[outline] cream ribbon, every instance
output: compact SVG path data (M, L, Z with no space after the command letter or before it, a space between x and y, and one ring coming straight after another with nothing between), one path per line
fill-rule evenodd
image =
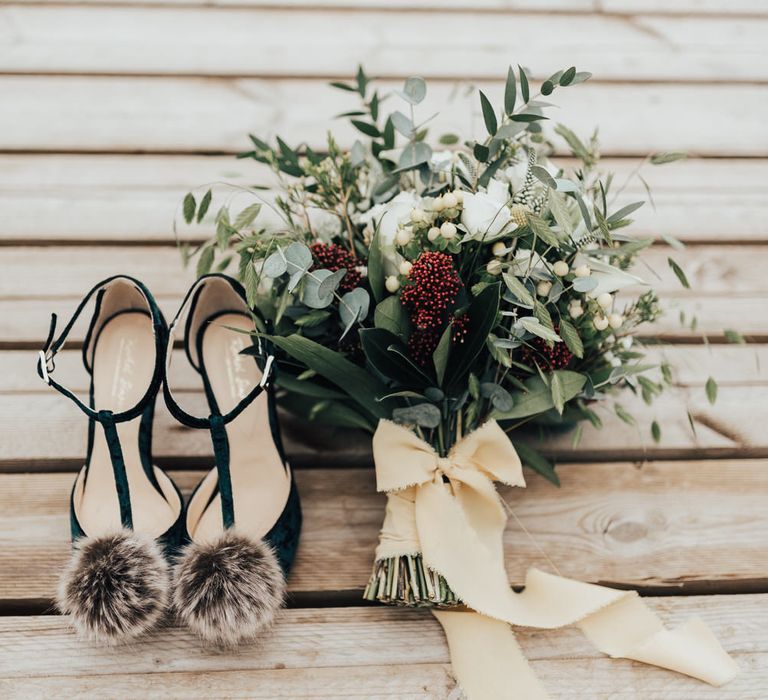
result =
M576 624L601 652L667 668L719 686L731 680L739 670L704 623L695 618L673 631L666 630L657 616L642 601L635 591L623 591L589 584L529 569L524 591L516 594L509 584L504 563L503 534L507 518L494 484L495 480L511 486L525 486L520 460L507 436L494 420L456 442L447 457L440 457L432 447L404 427L382 419L372 440L378 491L388 493L387 509L376 555L377 559L420 553L426 566L442 575L461 601L475 612L433 611L446 632L455 676L469 700L535 700L548 697L522 655L509 624L548 629Z

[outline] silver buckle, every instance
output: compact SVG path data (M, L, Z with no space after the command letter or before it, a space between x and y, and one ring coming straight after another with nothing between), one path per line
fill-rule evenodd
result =
M259 386L263 388L266 387L270 377L270 373L271 367L274 361L274 356L270 354L267 358Z
M39 350L39 361L41 369L42 375L42 379L46 384L50 386L51 380L50 382L49 372L52 372L54 368L52 362L52 357L51 360L51 365L50 370L48 367L49 359L44 350Z

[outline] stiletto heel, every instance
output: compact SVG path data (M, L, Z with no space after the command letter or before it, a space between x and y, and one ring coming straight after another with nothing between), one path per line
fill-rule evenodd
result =
M56 317L54 313L48 338L38 357L37 372L46 383L73 401L89 417L87 461L76 477L70 500L70 520L74 552L60 580L57 602L60 610L71 615L76 630L84 637L111 644L133 638L152 628L162 618L169 601L169 565L166 558L185 542L182 498L172 480L151 462L151 430L156 397L162 378L167 326L153 298L144 285L130 277L116 276L99 283L85 296L61 334L55 339ZM79 316L95 295L95 310L83 346L83 362L92 380L87 404L52 378L55 370L54 359Z
M295 555L301 523L301 514L298 493L282 448L272 385L273 359L265 343L247 334L258 330L240 283L224 275L208 275L199 279L189 292L169 330L168 364L176 328L186 316L184 344L188 360L201 376L210 411L208 418L195 417L181 408L172 395L166 373L163 392L170 411L184 425L210 431L216 465L201 482L189 501L186 524L191 540L175 567L173 601L178 618L208 642L228 647L253 637L273 621L285 597L285 580Z

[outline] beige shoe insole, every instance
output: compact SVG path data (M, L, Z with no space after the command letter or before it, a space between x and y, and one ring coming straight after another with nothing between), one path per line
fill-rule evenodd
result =
M147 391L154 371L155 355L154 338L151 319L142 313L126 313L115 317L104 326L98 338L93 360L94 402L96 410L110 410L115 413L129 409L136 405ZM175 521L181 509L174 504L177 499L168 478L156 468L155 473L166 496L161 495L152 484L144 471L139 451L138 438L141 415L130 421L116 423L128 479L134 530L157 536L165 532ZM105 534L121 527L120 512L112 464L103 428L98 423L95 427L93 449L85 487L75 502L77 516L87 536Z
M230 458L230 468L236 529L257 539L266 535L280 515L287 501L290 488L290 475L284 466L271 434L268 412L268 398L265 390L236 418L226 426ZM252 344L250 336L225 328L230 327L254 330L253 321L239 314L225 314L205 326L202 347L202 358L220 413L227 414L262 380L262 374L252 356L240 355L241 351ZM208 503L217 481L216 469L207 477L190 505L188 521L192 538L199 542L211 541L223 530L220 494Z

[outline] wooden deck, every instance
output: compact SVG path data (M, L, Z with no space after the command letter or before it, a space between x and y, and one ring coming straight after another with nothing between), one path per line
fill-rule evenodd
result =
M305 528L290 586L291 603L272 636L229 656L205 651L188 633L172 626L129 648L109 650L78 642L51 604L58 570L68 555L67 497L85 450L85 427L78 410L39 382L32 368L52 310L68 317L84 290L111 273L126 272L146 282L170 314L192 279L179 265L169 223L184 191L212 181L265 182L263 172L231 156L246 147L248 131L322 144L331 116L351 106L345 95L325 88L327 80L347 76L359 61L393 86L414 70L431 79L429 101L443 110L436 128L467 130L480 119L461 99L455 83L479 83L496 95L509 62L530 65L540 78L569 62L594 72L595 81L555 95L564 122L585 135L599 122L604 154L619 173L628 173L650 151L688 150L689 161L646 172L657 204L640 215L637 230L652 235L672 234L688 246L674 255L688 273L692 290L682 290L666 264L667 244L655 245L648 257L668 312L656 330L670 345L657 351L676 366L676 387L650 408L626 396L642 427L628 426L606 412L603 432L587 428L576 446L567 434L538 446L560 460L561 490L532 475L528 491L507 494L524 524L565 575L642 591L669 625L697 613L710 625L743 671L731 685L718 690L659 669L598 656L576 630L520 633L521 645L555 699L764 699L768 693L768 201L768 4L758 0L197 0L19 0L0 8L0 698L71 697L458 698L440 626L426 613L361 605L384 502L374 493L369 443L362 436L339 436L287 422L289 448L304 502ZM156 457L188 492L210 461L208 436L181 428L161 408L155 430ZM528 564L547 565L526 537L511 524L505 539L510 580L519 583ZM709 405L702 387L711 374L720 384L718 403ZM655 418L664 427L661 443L653 443L646 425ZM192 376L180 378L191 401L199 400ZM743 334L746 344L726 344L725 329ZM71 385L84 387L82 374L70 374ZM698 324L679 325L680 312Z

